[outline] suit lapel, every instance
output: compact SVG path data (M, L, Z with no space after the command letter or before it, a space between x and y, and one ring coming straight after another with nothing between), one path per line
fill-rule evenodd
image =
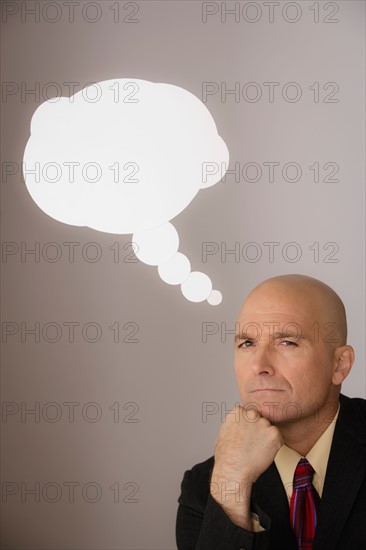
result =
M289 516L289 506L288 499L279 474L274 461L269 468L262 474L253 487L252 495L253 501L257 503L266 513L271 519L271 541L270 548L282 548L288 550L296 550L296 540L290 525Z
M332 445L328 463L326 476L319 514L319 519L314 543L313 550L326 550L335 548L360 487L366 475L366 444L365 423L353 402L348 398L341 396L341 407L334 433Z

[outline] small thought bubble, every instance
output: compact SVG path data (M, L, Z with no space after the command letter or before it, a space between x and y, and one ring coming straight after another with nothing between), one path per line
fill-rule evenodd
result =
M183 295L190 301L199 302L206 300L214 306L221 302L221 292L212 289L211 279L204 273L192 272L188 258L179 252L179 235L170 221L187 207L200 190L216 184L224 175L219 171L205 171L205 167L215 165L228 166L229 154L226 144L218 134L215 123L206 106L193 94L178 86L135 79L118 79L95 83L69 97L53 98L41 104L32 116L31 133L25 149L23 161L24 181L31 196L40 209L57 221L76 226L86 226L98 231L122 235L133 234L132 240L137 246L136 256L143 262L157 267L161 279L171 285L180 284Z

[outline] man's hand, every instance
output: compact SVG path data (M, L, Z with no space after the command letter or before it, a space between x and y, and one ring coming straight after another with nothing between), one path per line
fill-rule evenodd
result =
M226 417L216 441L215 454L215 464L211 479L211 495L222 507L226 513L234 523L251 531L252 525L250 506L251 487L261 474L269 467L278 451L282 447L283 441L280 431L266 419L261 417L256 410L247 410L238 405Z

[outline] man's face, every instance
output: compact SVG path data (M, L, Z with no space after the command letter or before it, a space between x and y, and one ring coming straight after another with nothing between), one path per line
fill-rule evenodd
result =
M268 284L255 290L249 297L238 316L234 363L242 405L258 409L261 415L274 423L291 422L308 417L316 419L320 416L331 421L337 409L339 387L333 384L333 374L335 366L334 353L338 343L329 341L337 338L337 324L325 325L333 320L328 319L311 293L289 290L284 285Z

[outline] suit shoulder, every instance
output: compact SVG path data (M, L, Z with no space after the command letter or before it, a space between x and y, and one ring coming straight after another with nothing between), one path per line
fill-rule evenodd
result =
M183 480L181 484L181 494L178 500L179 503L193 508L203 510L205 509L209 493L210 485L210 479L214 464L214 455L203 462L195 464L191 469L186 471L184 474Z
M356 419L362 423L366 423L366 399L358 397L351 398L341 394L340 397L341 410L342 414L348 420L351 418Z
M366 422L366 399L360 398L356 397L358 398L353 398L352 401L353 401L363 417L363 418Z

